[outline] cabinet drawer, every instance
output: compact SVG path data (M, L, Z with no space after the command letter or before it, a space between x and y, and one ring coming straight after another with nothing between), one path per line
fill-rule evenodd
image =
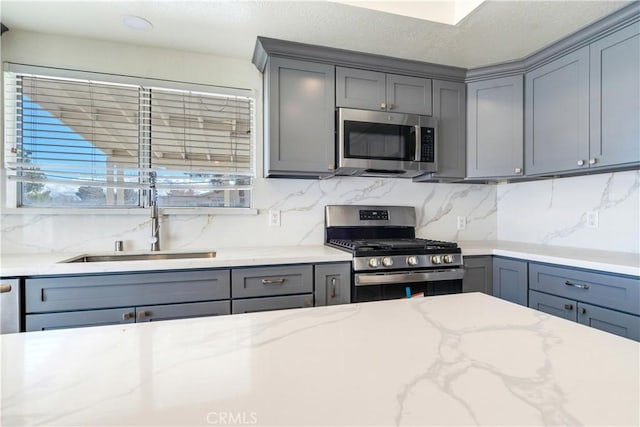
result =
M281 266L238 269L232 269L232 298L238 298L292 294L303 293L311 293L313 290L313 270L312 265L302 265L298 266Z
M534 291L529 291L529 307L548 314L564 318L568 320L576 321L576 307L577 303L575 301Z
M640 341L640 317L582 303L578 303L578 321L583 324L614 334L638 341Z
M136 307L136 322L144 322L190 318L211 316L222 315L226 315L230 314L230 301L219 301L161 305Z
M48 330L70 328L94 326L118 324L131 323L135 322L135 311L133 307L126 308L99 310L94 310L60 313L35 314L26 316L26 323L25 327L26 331L33 331Z
M594 304L634 314L640 314L640 279L634 278L617 276L583 270L577 270L534 263L529 263L529 285L530 289L536 290L576 300Z
M230 298L230 270L212 270L210 271L181 271L133 274L60 277L27 279L25 287L26 313L47 312L147 305L156 304L203 301L226 299Z
M278 310L309 307L313 306L313 294L308 294L306 295L297 295L261 298L257 298L242 300L232 300L232 314L257 312Z

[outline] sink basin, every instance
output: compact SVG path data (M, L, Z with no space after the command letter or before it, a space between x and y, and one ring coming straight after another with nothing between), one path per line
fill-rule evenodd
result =
M77 263L100 262L125 261L142 260L162 260L185 259L214 258L216 257L216 252L210 252L173 253L155 253L133 254L121 254L99 255L89 255L85 254L62 261L62 263Z

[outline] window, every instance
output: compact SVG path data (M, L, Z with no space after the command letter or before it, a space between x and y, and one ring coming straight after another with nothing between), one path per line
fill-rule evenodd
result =
M157 174L158 205L166 207L250 207L253 175L253 102L250 91L72 72L68 78L63 71L12 65L5 76L5 162L10 174L10 181L16 185L17 205L25 207L135 207L147 205L149 175L153 170Z

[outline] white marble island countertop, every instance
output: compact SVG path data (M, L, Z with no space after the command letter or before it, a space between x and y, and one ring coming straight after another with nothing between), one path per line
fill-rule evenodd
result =
M0 338L2 347L2 425L283 425L292 426L423 425L640 425L640 344L481 294L475 293L219 317L5 335Z

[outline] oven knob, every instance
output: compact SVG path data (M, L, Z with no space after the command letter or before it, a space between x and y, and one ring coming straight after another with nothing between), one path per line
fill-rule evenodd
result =
M415 256L408 256L406 260L407 264L410 266L416 266L418 263L418 258Z
M382 257L382 262L383 266L387 267L391 267L393 264L393 259L389 257L384 257L383 259Z
M445 264L449 264L453 263L454 259L455 258L451 255L444 255L443 260Z
M442 262L441 256L439 255L433 255L431 258L432 265L433 264L441 264Z
M369 266L373 268L375 268L379 266L379 260L376 258L371 258L369 261Z

